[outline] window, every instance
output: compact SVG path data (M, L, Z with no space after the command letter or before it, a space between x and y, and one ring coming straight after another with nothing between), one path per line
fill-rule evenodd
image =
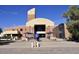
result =
M45 31L45 25L35 25L35 31Z
M23 29L20 29L20 31L23 31Z

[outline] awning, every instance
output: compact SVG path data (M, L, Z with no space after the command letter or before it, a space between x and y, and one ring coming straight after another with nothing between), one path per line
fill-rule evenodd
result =
M38 31L35 33L41 34L45 34L47 32L43 31Z
M5 31L1 33L1 35L8 34L18 34L18 31Z

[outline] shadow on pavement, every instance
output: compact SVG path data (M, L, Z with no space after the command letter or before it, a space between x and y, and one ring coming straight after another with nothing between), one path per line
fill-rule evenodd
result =
M8 40L0 40L0 45L7 45L11 43L14 43L16 41Z

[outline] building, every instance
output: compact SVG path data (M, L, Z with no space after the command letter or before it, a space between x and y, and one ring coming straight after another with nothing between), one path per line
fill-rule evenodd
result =
M66 40L68 40L71 35L67 29L67 28L66 24L62 23L60 24L54 28L54 36L58 38L68 39Z
M4 32L2 33L3 35L5 31L6 33L5 34L11 34L11 36L14 34L16 35L19 34L17 35L21 34L20 38L21 37L24 37L27 38L25 37L29 38L27 37L32 38L30 37L34 38L34 34L37 33L38 33L40 38L47 38L51 37L54 38L52 37L61 38L67 38L68 40L69 36L69 33L66 27L66 24L59 24L57 27L54 22L48 19L44 18L36 18L35 8L32 9L27 12L27 18L28 16L27 20L28 20L24 26L17 26L13 28L14 27L10 28L4 29ZM16 31L15 32L14 32L11 33L11 31ZM18 33L14 33L16 32L17 32ZM9 32L10 32L10 33L9 33Z

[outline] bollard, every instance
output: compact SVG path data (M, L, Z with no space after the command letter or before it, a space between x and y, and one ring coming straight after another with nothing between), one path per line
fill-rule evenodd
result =
M40 43L38 41L37 43L37 47L40 47Z
M31 48L34 48L34 44L35 43L31 42Z
M35 42L35 47L37 47L37 42Z
M40 43L38 42L31 42L31 48L38 47L40 47Z

